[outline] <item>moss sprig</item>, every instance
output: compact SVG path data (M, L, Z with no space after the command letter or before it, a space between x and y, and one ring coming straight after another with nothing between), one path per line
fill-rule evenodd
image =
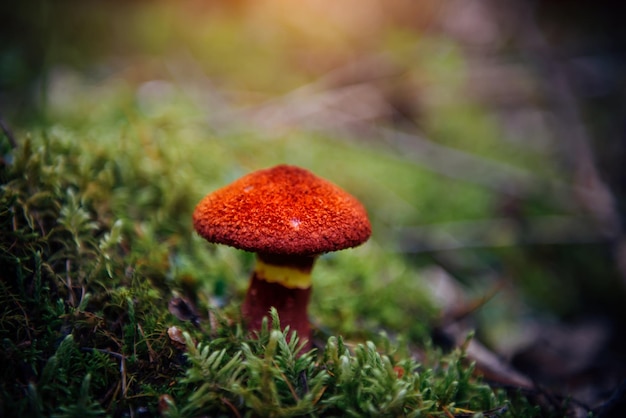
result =
M467 365L465 352L462 347L433 361L432 365L424 365L410 358L395 359L391 353L382 351L371 342L357 344L351 351L341 337L330 337L319 356L316 349L303 354L297 337L275 326L270 328L265 325L255 340L232 341L226 346L218 339L201 342L196 346L191 337L187 338L187 356L190 364L181 383L188 389L180 391L189 395L169 405L166 417L190 417L204 415L235 414L239 416L287 417L294 416L362 416L404 417L431 416L469 412L477 414L495 409L503 414L507 407L490 388L474 375L472 365ZM273 325L279 323L278 313L274 309L270 313Z

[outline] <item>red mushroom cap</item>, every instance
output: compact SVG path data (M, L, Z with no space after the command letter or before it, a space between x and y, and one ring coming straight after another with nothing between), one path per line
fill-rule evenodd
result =
M193 216L194 227L199 234L210 242L224 244L248 251L273 255L311 256L356 246L366 241L371 234L371 226L364 208L358 200L337 186L299 167L284 165L251 173L204 197L196 207Z

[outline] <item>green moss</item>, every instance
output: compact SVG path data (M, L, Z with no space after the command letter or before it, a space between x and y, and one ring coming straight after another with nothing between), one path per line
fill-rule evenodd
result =
M342 416L382 415L390 416L444 413L458 407L478 412L505 407L508 401L474 377L472 366L465 361L462 349L447 356L432 350L428 363L420 364L406 348L395 350L381 331L400 336L398 341L428 346L430 327L437 315L416 273L402 258L378 247L374 241L361 248L323 257L314 273L315 290L311 311L321 346L318 352L304 353L278 329L264 329L256 340L243 333L238 311L252 258L249 254L209 245L192 233L189 218L195 202L205 191L233 173L219 151L215 161L206 157L224 145L211 142L202 155L182 152L196 145L194 135L173 145L159 135L129 136L120 154L118 146L129 126L122 126L93 142L80 142L81 131L64 128L24 137L17 148L8 153L2 166L0 260L2 266L0 328L2 356L16 366L2 369L0 392L4 414L36 416L118 415L128 410L157 412L160 397L171 399L168 416L197 416L201 414L281 415ZM199 311L198 322L172 316L168 309L168 301L180 295ZM175 325L188 332L186 354L170 340L167 329ZM251 144L234 142L235 155ZM353 179L355 185L368 180Z
M191 363L181 384L188 388L186 397L170 401L166 416L177 417L230 414L235 410L243 416L377 416L392 417L464 412L476 413L497 408L503 412L507 409L507 401L500 398L488 387L473 377L473 366L464 361L465 357L463 350L459 349L447 355L435 354L431 360L432 364L424 365L411 358L403 357L389 347L382 350L370 342L355 345L351 351L342 338L330 337L318 356L316 351L301 353L297 339L289 339L279 330L277 313L272 311L274 329L267 328L267 321L255 340L245 340L240 333L221 336L197 345L187 336L187 355Z

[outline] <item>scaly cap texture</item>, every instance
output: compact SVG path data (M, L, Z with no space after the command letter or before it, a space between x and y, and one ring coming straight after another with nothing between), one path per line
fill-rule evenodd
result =
M194 227L201 236L211 242L224 244L248 251L268 254L310 256L356 246L367 240L371 234L371 226L364 208L358 200L337 186L299 167L284 165L251 173L222 188L207 195L197 205L193 214Z

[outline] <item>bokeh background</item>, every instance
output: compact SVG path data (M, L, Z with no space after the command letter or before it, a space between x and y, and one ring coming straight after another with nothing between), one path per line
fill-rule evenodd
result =
M384 269L364 263L357 268L381 270L381 284L366 290L405 313L401 321L394 309L362 322L337 307L342 329L410 326L422 304L432 306L448 340L451 325L473 330L487 349L540 383L558 386L591 404L607 397L626 375L626 240L624 234L626 119L626 29L619 6L590 1L402 0L269 0L45 1L4 2L0 7L0 112L4 134L16 141L33 130L78 130L75 140L93 144L114 135L123 150L127 141L143 143L146 160L161 158L164 150L177 155L172 160L200 168L192 173L173 167L170 176L182 176L172 184L193 184L193 199L249 171L284 162L304 166L350 190L366 204L372 218L375 233L369 246L389 257ZM318 293L327 292L330 302L316 295L319 312L338 297L331 281L320 278ZM332 276L332 268L321 264L320 276ZM183 210L180 225L190 223Z

